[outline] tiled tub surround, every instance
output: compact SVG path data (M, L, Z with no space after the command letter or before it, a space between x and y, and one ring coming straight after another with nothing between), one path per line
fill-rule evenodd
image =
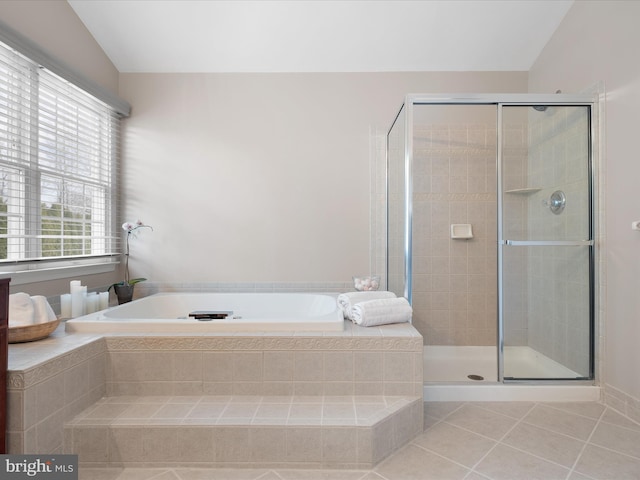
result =
M221 467L276 468L370 468L419 434L422 405L422 398L397 396L168 396L106 397L65 426L65 450L77 453L83 467L166 467L185 466L205 468Z
M363 328L345 322L345 332L288 336L270 334L185 336L165 335L87 336L57 331L51 338L31 344L10 346L9 444L11 453L79 452L80 463L86 466L152 465L243 466L271 465L340 468L369 468L420 433L422 421L422 338L410 324ZM179 456L187 443L195 449ZM166 445L178 445L177 450L164 450Z
M88 335L66 335L62 326L48 338L37 342L9 345L7 444L9 453L61 453L62 449L64 423L101 398L106 393L106 369L107 359L106 344L102 338Z
M392 395L409 395L420 396L422 392L422 347L417 343L423 340L410 324L391 325L375 328L362 328L345 321L345 331L315 335L305 332L292 336L267 333L261 336L254 334L183 336L106 336L108 353L107 392L108 396L131 395Z

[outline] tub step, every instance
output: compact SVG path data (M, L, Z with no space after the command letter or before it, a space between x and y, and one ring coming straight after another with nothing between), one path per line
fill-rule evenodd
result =
M420 433L422 429L422 398L407 396L204 396L142 397L105 397L65 425L64 452L78 454L80 465L86 467L160 467L185 466L213 468L217 467L342 468L369 469Z

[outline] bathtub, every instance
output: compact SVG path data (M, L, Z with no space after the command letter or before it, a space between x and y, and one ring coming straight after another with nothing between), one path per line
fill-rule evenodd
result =
M344 319L334 296L321 294L295 293L159 293L105 310L66 321L65 331L83 333L180 333L257 332L343 331ZM212 317L225 317L210 319L208 314Z

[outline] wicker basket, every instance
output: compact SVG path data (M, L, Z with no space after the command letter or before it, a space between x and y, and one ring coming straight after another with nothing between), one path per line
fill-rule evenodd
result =
M58 326L60 322L60 318L53 321L30 325L17 327L10 327L8 335L8 343L19 343L35 341L48 337Z

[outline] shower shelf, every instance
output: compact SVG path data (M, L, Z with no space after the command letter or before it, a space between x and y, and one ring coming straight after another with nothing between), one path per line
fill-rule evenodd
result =
M505 193L513 194L526 195L535 193L543 189L539 188L532 187L530 188L525 188L506 190Z

